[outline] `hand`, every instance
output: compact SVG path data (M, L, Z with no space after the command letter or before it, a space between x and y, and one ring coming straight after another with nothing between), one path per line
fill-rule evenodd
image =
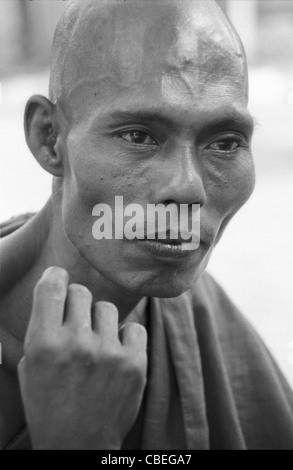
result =
M68 285L68 275L66 271L55 266L46 270L34 289L32 312L24 344L24 356L18 366L18 370L21 392L27 421L34 449L120 449L123 440L132 426L138 413L146 381L146 345L147 337L145 328L137 323L126 323L121 331L121 341L118 330L118 311L111 302L96 302L91 316L92 295L86 287L78 284Z

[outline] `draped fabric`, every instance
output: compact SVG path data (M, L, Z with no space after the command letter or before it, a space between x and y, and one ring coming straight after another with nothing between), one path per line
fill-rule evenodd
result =
M221 288L206 272L192 289L178 297L170 299L146 298L124 321L138 321L146 326L148 333L148 378L141 410L133 429L137 440L134 448L160 450L184 449L293 449L293 393L268 350L256 332L232 303ZM20 429L19 434L2 447L9 449L30 449L30 444L27 429ZM130 438L126 448L132 448Z
M232 303L218 284L206 272L193 289L174 299L150 299L146 311L149 318L148 331L150 340L148 385L146 391L145 409L142 430L141 449L293 449L293 392L261 339L252 327ZM138 315L137 321L141 321Z

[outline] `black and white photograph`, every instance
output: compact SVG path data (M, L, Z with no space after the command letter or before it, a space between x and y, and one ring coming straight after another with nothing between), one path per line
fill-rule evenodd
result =
M0 0L0 450L94 450L96 464L133 466L167 464L196 465L196 450L293 450L293 0Z

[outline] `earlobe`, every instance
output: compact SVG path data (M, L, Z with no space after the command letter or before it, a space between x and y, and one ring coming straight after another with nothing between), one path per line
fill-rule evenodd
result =
M63 163L62 154L56 148L57 140L59 137L57 121L54 105L46 98L40 95L34 95L29 100L25 108L24 121L24 125L26 141L31 151L36 159L43 168L54 176L63 176Z

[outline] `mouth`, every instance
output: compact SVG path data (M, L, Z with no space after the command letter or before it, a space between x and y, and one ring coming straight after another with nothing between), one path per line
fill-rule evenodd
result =
M169 239L160 240L158 239L153 240L147 239L143 239L141 240L137 240L141 248L148 252L161 257L185 258L190 256L196 251L193 243L184 241L186 240L175 239L177 240Z
M185 243L185 244L191 242L191 236L189 240L185 240L185 239L179 237L179 238L174 239L169 236L166 236L166 238L161 238L159 234L155 234L155 236L151 238L149 237L144 239L144 240L148 240L165 244L170 245L181 245Z
M144 239L152 240L168 244L172 244L172 245L176 244L178 245L186 243L194 242L194 240L199 240L199 233L195 232L189 232L183 229L179 230L178 229L172 230L168 227L167 230L152 232L153 231L145 232ZM174 236L175 233L175 238Z

